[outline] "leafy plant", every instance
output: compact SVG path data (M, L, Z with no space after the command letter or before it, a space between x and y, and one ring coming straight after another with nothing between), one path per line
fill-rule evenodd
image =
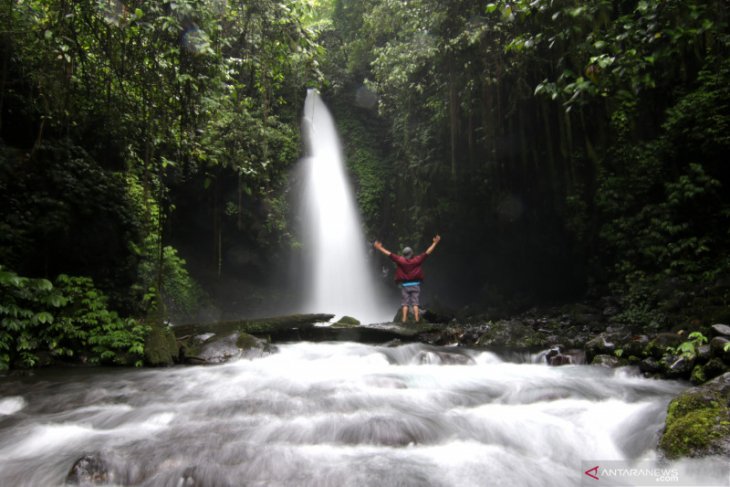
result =
M107 363L143 365L144 339L149 327L133 319L123 319L106 307L107 297L95 288L90 278L59 275L54 284L45 279L33 279L19 276L15 273L0 266L0 361L0 371L15 367L32 367L45 364L54 359L85 361L92 363Z
M688 340L680 344L675 348L672 351L677 354L689 358L694 358L698 354L698 350L700 346L708 342L707 338L700 332L696 331L688 334Z

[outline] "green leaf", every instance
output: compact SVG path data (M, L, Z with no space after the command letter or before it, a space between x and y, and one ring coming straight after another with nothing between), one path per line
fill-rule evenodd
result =
M49 323L53 323L54 318L52 314L48 312L42 311L44 312L37 313L34 318L37 322L44 324Z

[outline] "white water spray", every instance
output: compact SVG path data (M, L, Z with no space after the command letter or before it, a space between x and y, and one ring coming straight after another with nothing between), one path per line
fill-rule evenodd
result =
M505 362L488 352L452 347L431 347L426 345L374 346L346 342L302 343L279 344L277 354L215 366L136 370L99 369L39 370L31 376L12 375L0 378L0 485L16 487L62 487L74 462L84 457L91 474L104 471L105 485L147 487L194 485L217 486L334 487L571 487L615 485L728 485L728 461L722 456L666 462L654 451L670 399L688 387L680 382L643 379L631 369L608 369L590 366L549 367L545 365ZM591 467L615 462L630 468L643 465L678 473L678 481L631 482L632 478L589 478L584 472Z
M378 284L367 258L367 242L363 234L360 218L344 166L342 152L333 119L316 90L309 90L305 101L303 123L303 132L308 145L308 153L303 162L305 171L304 201L301 208L302 236L306 254L307 275L305 311L353 316L364 323L384 322L392 318L380 298Z

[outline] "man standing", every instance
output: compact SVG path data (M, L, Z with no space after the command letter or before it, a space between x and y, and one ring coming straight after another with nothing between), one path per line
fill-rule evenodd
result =
M419 320L419 309L420 285L424 277L421 265L427 257L431 254L441 239L440 235L436 235L433 239L432 243L425 252L417 256L413 257L413 250L409 247L404 247L402 256L394 254L389 251L382 246L381 242L376 240L374 244L375 248L390 258L397 266L396 270L395 281L401 288L401 292L402 320L404 324L407 320L409 306L413 309L414 318L417 323Z

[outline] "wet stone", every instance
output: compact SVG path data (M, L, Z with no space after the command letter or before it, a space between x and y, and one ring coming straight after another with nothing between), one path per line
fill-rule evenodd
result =
M714 324L711 328L714 336L722 336L728 338L730 338L730 326L729 326L725 324Z
M66 485L73 485L85 486L98 485L103 485L108 483L113 480L109 472L109 468L107 462L102 458L100 454L88 454L77 460L71 468L66 478Z

